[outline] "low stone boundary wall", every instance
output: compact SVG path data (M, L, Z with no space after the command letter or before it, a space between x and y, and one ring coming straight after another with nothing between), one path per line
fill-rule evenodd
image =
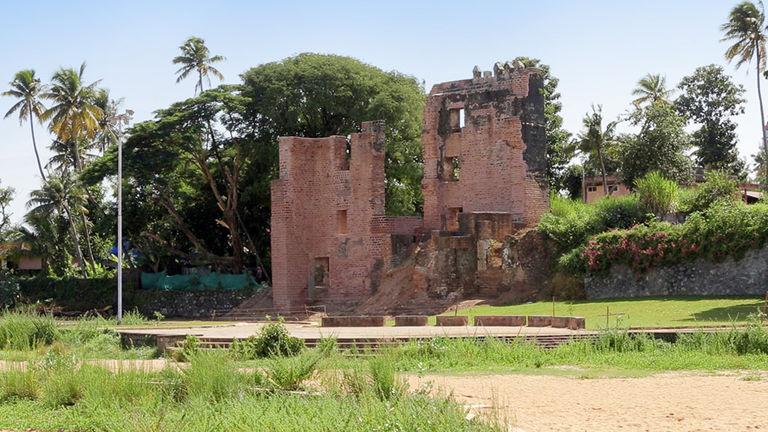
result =
M474 321L476 326L526 326L526 316L502 315L498 315L496 316L476 316Z
M436 326L468 326L468 316L436 316Z
M552 325L552 316L528 316L528 327L548 327Z
M323 317L321 323L321 327L383 327L385 322L384 316L331 316L329 317Z
M401 327L402 326L428 326L428 316L408 315L410 316L395 316L395 326Z
M653 296L758 296L762 297L766 294L768 275L768 247L747 251L742 259L727 258L721 262L715 262L702 258L692 261L669 266L653 268L642 274L637 274L625 265L615 265L605 274L592 275L585 278L585 290L587 299L626 298L633 298Z

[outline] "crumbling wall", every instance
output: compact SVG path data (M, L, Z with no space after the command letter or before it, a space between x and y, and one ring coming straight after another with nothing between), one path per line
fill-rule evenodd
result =
M458 214L462 212L500 212L512 214L515 221L530 226L535 225L548 207L548 188L546 178L546 139L544 125L543 97L540 91L543 85L540 70L507 64L497 66L494 75L476 70L474 78L435 85L430 93L424 115L424 126L422 138L424 165L423 191L424 197L424 224L427 229L455 231L458 227Z
M401 238L393 239L392 233L407 234L405 239L413 243L413 232L421 227L421 218L385 216L384 162L385 154L384 126L382 122L367 122L362 124L360 133L352 134L350 140L342 136L319 138L282 137L279 142L280 160L280 177L272 183L272 221L271 230L274 307L283 311L297 310L312 302L339 306L358 303L376 291L385 272L392 268L393 254L411 246Z

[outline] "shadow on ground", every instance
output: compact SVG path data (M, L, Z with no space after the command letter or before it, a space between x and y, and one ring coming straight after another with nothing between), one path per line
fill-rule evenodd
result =
M725 322L738 321L745 321L749 316L758 313L758 308L762 308L766 305L765 301L755 301L754 303L714 308L694 313L690 316L692 320L701 321Z

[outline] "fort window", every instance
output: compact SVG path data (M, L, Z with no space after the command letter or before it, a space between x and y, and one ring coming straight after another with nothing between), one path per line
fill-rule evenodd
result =
M608 187L609 193L617 192L618 190L618 186L616 185L609 185L609 189Z
M450 124L452 132L460 132L464 126L464 121L465 113L463 108L458 109L450 109L449 114Z
M334 157L334 165L335 169L343 171L347 171L350 169L351 149L351 143L349 137L346 143L344 152L340 155L337 151Z
M446 229L449 231L459 231L459 214L463 212L463 207L452 207L448 208L448 212L446 224Z
M318 257L314 259L313 268L313 282L314 288L327 288L329 285L329 257Z
M459 157L448 157L447 160L447 166L449 174L448 179L450 181L459 181L460 177L461 165L461 161Z
M589 186L587 189L588 192L595 192L597 191L597 187L595 186Z
M345 234L348 232L347 215L347 210L337 210L337 230L338 234Z

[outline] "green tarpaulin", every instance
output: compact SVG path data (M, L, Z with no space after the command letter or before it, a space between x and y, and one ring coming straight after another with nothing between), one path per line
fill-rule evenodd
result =
M147 273L141 272L141 285L143 289L154 290L188 290L186 291L219 289L228 290L236 290L248 288L256 289L260 289L261 285L256 282L250 274L224 274L215 272L204 275L178 275L168 276L165 272L155 273Z

